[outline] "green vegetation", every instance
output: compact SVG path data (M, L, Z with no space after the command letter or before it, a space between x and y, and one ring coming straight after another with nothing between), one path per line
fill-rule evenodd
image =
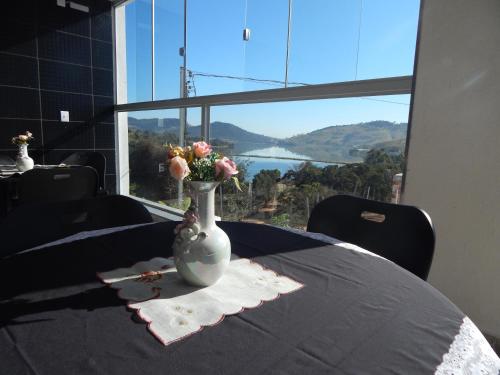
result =
M395 142L388 141L387 150L376 147L363 152L363 159L358 162L342 165L331 165L324 167L319 167L310 162L306 162L280 176L280 170L262 170L251 179L247 176L248 164L242 163L238 165L239 172L237 176L243 191L238 191L232 183L222 183L216 193L216 214L227 220L241 220L301 228L305 228L310 212L317 203L326 198L336 194L345 193L382 201L391 201L393 175L404 171L404 157L394 146ZM178 202L178 183L170 177L166 165L166 143L176 144L178 140L174 132L166 132L160 133L130 129L129 134L130 174L130 190L133 195L180 208L189 206L191 192L188 182L183 185L184 199ZM214 148L219 152L224 149L231 150L234 145L227 141L218 139L213 142ZM386 124L380 124L380 129L386 129ZM332 145L332 152L336 152Z

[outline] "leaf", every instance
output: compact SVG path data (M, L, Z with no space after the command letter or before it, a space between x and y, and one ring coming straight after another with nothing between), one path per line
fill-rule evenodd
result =
M238 191L239 190L241 193L242 191L242 190L240 186L239 181L237 177L233 176L232 179Z

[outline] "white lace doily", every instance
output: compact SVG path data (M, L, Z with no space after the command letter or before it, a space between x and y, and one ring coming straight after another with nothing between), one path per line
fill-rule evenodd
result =
M302 288L303 284L264 268L259 264L246 259L232 259L223 277L214 285L204 288L193 287L184 283L177 274L172 258L154 258L146 262L140 262L129 268L124 268L98 274L103 281L118 290L118 295L128 301L128 306L136 311L139 316L148 323L148 329L165 345L184 338L197 332L207 326L215 325L223 320L224 316L238 313L245 309L258 307L264 302L276 299L282 294L287 294Z
M462 324L459 332L455 338L447 354L443 355L443 361L438 367L435 373L437 375L465 375L478 374L496 375L500 374L500 360L487 341L472 321L467 317L465 317Z

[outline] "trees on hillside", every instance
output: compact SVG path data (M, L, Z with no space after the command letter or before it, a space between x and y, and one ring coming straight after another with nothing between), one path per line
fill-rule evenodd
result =
M320 167L307 161L297 168L287 171L282 177L279 170L262 170L249 181L247 163L240 163L238 178L243 191L239 192L231 185L223 184L217 193L216 204L218 212L224 219L235 220L245 218L291 226L304 227L313 208L319 201L335 194L346 193L383 201L390 201L393 175L404 170L404 155L394 155L376 148L367 153L363 162L343 165L332 165ZM166 163L166 151L164 145L168 143L176 144L178 140L176 134L155 134L134 130L129 130L129 157L131 194L155 201L171 201L167 204L175 204L177 197L178 183L170 177L167 168L161 173L159 166ZM185 196L189 196L189 184L184 187ZM226 149L225 144L221 141L216 146Z

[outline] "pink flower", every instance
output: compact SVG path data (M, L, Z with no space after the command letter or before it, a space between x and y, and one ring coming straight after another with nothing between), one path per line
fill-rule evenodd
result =
M236 164L231 160L226 157L221 158L223 159L218 159L215 161L216 175L218 177L222 171L224 179L230 179L232 176L237 174L238 172Z
M193 149L196 156L196 157L201 158L208 156L212 151L212 146L203 141L199 141L201 142L197 142L193 143Z
M172 177L179 181L181 181L190 174L190 170L187 163L185 159L179 156L174 156L170 161L170 163L169 170Z

